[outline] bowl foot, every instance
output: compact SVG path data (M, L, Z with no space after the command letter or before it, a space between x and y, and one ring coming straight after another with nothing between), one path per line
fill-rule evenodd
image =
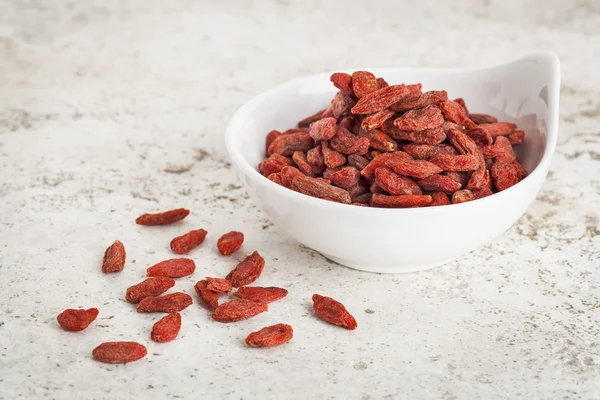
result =
M453 260L453 258L429 263L413 265L402 265L398 264L382 265L373 265L358 263L321 253L325 257L332 261L343 266L362 271L375 273L396 274L418 272L438 267Z

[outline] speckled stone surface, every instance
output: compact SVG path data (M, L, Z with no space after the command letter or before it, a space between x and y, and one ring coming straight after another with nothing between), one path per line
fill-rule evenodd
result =
M172 398L276 399L489 399L493 398L600 399L600 120L600 3L596 0L419 2L231 1L0 1L0 399L35 398L79 399ZM249 200L224 152L221 137L228 118L240 104L269 87L295 77L340 68L375 66L488 66L547 48L561 57L563 72L560 139L547 181L535 202L514 227L493 243L437 269L410 275L377 275L342 268L281 234ZM123 298L126 288L144 278L145 267L172 256L167 244L172 237L200 226L210 232L204 245L192 254L198 268L192 277L179 279L174 289L193 294L193 283L205 276L224 276L245 253L258 249L266 258L265 272L257 284L288 287L290 295L253 319L232 324L212 323L208 313L195 303L183 312L181 336L169 345L150 342L149 331L160 315L138 314ZM135 340L148 345L148 357L124 367L94 362L90 351L102 341ZM341 299L358 320L359 328L351 332L321 322L312 314L310 298L314 291ZM248 333L278 321L294 325L295 337L287 346L270 349L248 349L242 341ZM68 333L57 327L56 316L63 308L99 307L100 317L83 333ZM143 228L132 223L140 213L182 206L193 212L182 224L162 228ZM127 247L127 266L121 274L102 275L99 268L104 249L117 238ZM217 236L231 229L242 230L247 238L241 253L225 259L214 250Z

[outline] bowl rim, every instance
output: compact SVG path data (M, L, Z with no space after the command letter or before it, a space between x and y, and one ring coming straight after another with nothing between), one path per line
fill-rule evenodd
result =
M548 101L549 115L546 134L546 144L542 158L532 172L521 181L509 188L486 197L467 202L434 207L397 208L363 207L330 201L300 193L277 184L261 174L244 158L239 147L235 145L236 137L235 133L243 127L243 120L246 114L251 113L266 98L308 79L323 78L328 79L333 72L348 71L343 69L300 77L275 86L255 96L238 108L231 117L225 131L224 139L226 148L232 161L236 167L247 176L270 185L271 189L286 197L312 205L340 210L350 210L349 206L354 212L375 214L384 213L389 216L392 212L400 213L442 212L449 209L456 210L462 208L485 206L486 202L502 201L513 192L524 186L523 182L532 181L536 177L542 174L546 174L557 143L559 116L560 74L560 62L558 57L554 52L546 51L531 54L505 63L483 68L408 68L386 67L370 68L363 69L377 73L384 70L407 71L411 72L422 71L441 73L462 73L472 71L488 71L501 68L514 63L527 60L533 60L546 63L551 71L551 78L548 84Z

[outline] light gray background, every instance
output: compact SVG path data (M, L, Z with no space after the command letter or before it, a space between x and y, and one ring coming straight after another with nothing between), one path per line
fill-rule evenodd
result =
M600 137L600 3L596 1L421 1L417 2L309 1L32 1L0 0L0 399L31 398L205 398L418 399L501 398L600 399L600 280L599 267ZM560 138L547 182L526 215L500 239L439 269L412 275L374 275L339 267L282 234L252 205L227 159L221 140L226 121L238 106L261 91L295 77L340 68L372 66L458 67L495 65L538 50L553 50L561 57L563 74ZM256 284L288 287L290 295L256 318L230 325L214 323L197 303L185 310L180 338L169 344L151 343L148 331L160 315L140 315L122 299L126 288L142 279L147 266L171 256L167 243L174 236L201 227L210 231L205 246L191 254L199 266L194 276L179 280L175 288L193 294L192 284L205 276L223 276L245 253L258 249L266 258L265 272ZM91 349L107 340L136 340L148 345L148 358L126 366L107 366L91 360ZM310 297L314 291L341 299L357 318L360 328L351 332L316 321L310 308ZM293 341L279 349L246 349L242 338L259 327L278 322L292 323L296 332ZM55 316L66 307L99 307L100 317L84 333L66 333L57 326ZM183 224L152 230L132 223L141 212L185 206L193 211ZM124 272L104 277L99 270L103 250L117 238L127 246L128 260ZM229 259L216 255L215 242L221 233L234 229L243 231L247 238L242 252Z

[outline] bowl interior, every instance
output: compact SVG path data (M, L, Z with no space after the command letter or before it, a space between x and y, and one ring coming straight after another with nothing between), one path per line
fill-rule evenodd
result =
M516 149L519 159L529 172L533 171L548 150L548 133L556 130L555 123L557 111L555 105L558 89L557 66L550 61L531 56L502 66L480 70L414 69L380 68L367 69L392 84L421 82L424 90L446 90L451 98L463 97L470 112L491 114L500 120L513 122L526 132L525 142ZM233 159L246 165L237 165L247 172L249 167L256 171L257 164L265 158L265 136L273 129L282 131L296 126L298 121L328 106L337 89L330 83L328 73L301 78L276 87L258 96L238 110L229 127L226 140Z

